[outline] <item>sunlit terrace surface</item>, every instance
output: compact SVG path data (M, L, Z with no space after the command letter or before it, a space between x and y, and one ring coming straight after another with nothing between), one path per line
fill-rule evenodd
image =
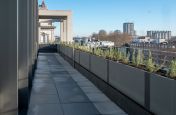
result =
M29 115L126 115L126 113L106 96L93 84L84 76L81 74L76 70L58 54L56 53L40 53L38 59L37 67L34 78L33 83L28 114Z

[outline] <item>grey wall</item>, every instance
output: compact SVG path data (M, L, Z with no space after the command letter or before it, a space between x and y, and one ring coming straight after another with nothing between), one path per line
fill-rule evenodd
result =
M109 84L110 84L122 92L127 95L131 98L138 102L139 104L144 105L144 101L145 97L144 95L145 91L145 81L144 71L139 71L139 69L133 68L129 66L111 61L109 63Z
M18 66L18 56L17 51L18 53L17 44L18 40L17 33L17 0L1 0L0 3L0 12L1 16L0 23L0 44L1 42L0 49L0 112L4 112L14 110L18 109L17 108L17 90Z
M176 81L174 80L169 79L161 76L157 76L153 74L152 75L150 79L150 107L151 111L160 115L176 115Z
M70 57L72 60L73 58L73 48L68 47L67 50L68 55L67 53L68 57Z
M27 8L27 0L19 0L19 15L22 15L19 18L19 28L18 32L19 36L18 43L18 74L19 72L18 78L18 82L19 94L18 98L19 100L19 104L20 108L24 108L27 109L29 95L28 84L28 72L29 68L28 63L28 49L29 51L28 45L28 41L29 37L26 35L28 35L27 26L28 28L27 21L28 23L27 16L28 15Z
M81 65L87 69L90 70L90 56L89 58L90 54L89 53L81 51L80 54L80 65Z
M80 59L79 55L80 50L79 52L79 50L74 50L74 59L78 64L79 62L79 57Z
M92 72L102 79L103 80L107 82L108 82L108 78L107 71L108 70L107 65L108 65L107 62L108 64L107 60L101 57L93 55L91 55L91 63L90 61L91 65L90 69L91 67L91 72Z
M64 55L67 55L68 57L67 51L67 47L65 47L63 51Z

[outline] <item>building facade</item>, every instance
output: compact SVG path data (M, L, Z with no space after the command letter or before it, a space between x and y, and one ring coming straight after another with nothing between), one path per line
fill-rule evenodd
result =
M39 16L39 22L41 26L39 26L39 40L40 42L53 43L51 42L55 41L55 37L52 35L54 35L52 31L55 31L52 29L56 28L51 24L54 22L59 22L60 30L60 41L63 42L73 42L72 23L72 11L70 10L48 10L46 5L44 1L45 0L43 0L41 5L39 5L39 12L38 10ZM46 31L47 29L47 33ZM54 37L54 41L53 39Z
M170 40L171 38L171 31L147 31L147 36L153 39L161 39Z
M27 114L29 95L30 91L29 90L32 85L32 79L34 72L34 70L36 63L38 47L38 0L0 0L0 12L1 16L0 27L1 32L0 33L1 38L0 41L1 45L0 54L1 54L0 59L0 109L0 115L25 115Z
M136 33L134 29L134 23L123 23L123 33L133 36L135 36Z
M51 19L39 19L40 27L39 40L39 44L45 44L54 43L55 41L54 31L56 27L54 26L53 25L53 20ZM39 5L39 10L48 10L46 5L44 1L43 0L41 5Z
M39 44L46 44L55 42L55 40L54 31L56 27L54 25L53 27L52 20L47 19L49 20L45 19L41 19L39 20L40 24L40 28L39 39Z
M41 26L39 24L39 19L52 19L56 19L61 22L61 41L67 41L71 42L73 40L72 35L72 11L55 10L51 11L47 10L38 10L38 0L0 0L0 12L1 16L0 27L1 32L0 33L1 38L0 41L1 45L0 52L1 56L0 57L0 109L0 115L27 115L27 112L29 103L28 103L30 95L30 90L32 87L32 82L34 75L37 62L38 51L39 45L38 46L39 40L38 38L39 36ZM63 20L58 19L64 19Z

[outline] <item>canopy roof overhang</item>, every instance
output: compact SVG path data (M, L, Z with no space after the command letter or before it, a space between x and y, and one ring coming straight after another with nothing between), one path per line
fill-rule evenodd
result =
M72 13L70 10L39 10L39 19L57 19L62 20L60 19L65 19L69 16L73 14Z

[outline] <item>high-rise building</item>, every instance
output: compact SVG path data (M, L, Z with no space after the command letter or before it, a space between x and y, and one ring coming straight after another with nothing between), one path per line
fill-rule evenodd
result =
M132 36L135 36L134 23L124 23L123 26L123 33L125 33Z
M170 40L171 38L171 31L147 31L147 36L153 39L161 39Z

